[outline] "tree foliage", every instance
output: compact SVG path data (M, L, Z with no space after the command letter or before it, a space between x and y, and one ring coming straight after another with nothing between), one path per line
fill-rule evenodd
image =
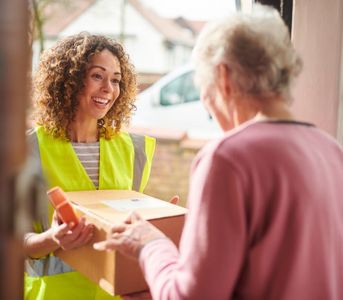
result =
M32 16L32 28L33 32L32 33L33 39L39 41L39 48L41 53L44 49L44 43L45 39L44 30L44 23L48 20L49 16L48 11L54 11L50 9L52 6L61 5L67 5L71 0L29 0L30 8Z

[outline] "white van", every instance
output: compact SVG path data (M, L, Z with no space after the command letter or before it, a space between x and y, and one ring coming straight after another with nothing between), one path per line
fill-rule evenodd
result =
M163 77L151 86L138 95L136 104L137 108L133 116L131 124L136 127L141 127L150 128L154 127L172 129L180 129L185 130L190 138L203 139L209 139L220 136L221 132L218 126L210 116L203 106L200 100L199 92L194 85L193 80L193 70L190 64L177 69Z

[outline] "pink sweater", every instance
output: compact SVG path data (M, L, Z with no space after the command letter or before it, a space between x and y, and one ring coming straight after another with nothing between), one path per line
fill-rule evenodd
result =
M343 150L333 139L315 127L300 123L282 122L251 122L230 133L219 141L211 143L199 153L193 164L189 200L189 211L182 236L179 251L168 239L160 239L145 245L140 256L140 263L154 299L206 299L285 299L290 300L343 299Z

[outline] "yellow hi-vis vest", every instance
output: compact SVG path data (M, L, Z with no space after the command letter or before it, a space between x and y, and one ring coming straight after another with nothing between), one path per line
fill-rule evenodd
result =
M142 192L147 184L150 173L152 159L155 147L155 140L150 137L120 132L110 140L100 138L99 185L99 189L119 189L134 190ZM111 296L81 274L75 271L56 256L50 255L39 259L27 259L25 263L25 299L39 300L43 299L50 300L60 299L67 300L90 300L121 299ZM95 186L87 174L77 156L70 142L54 138L47 134L42 127L38 127L29 138L33 148L38 148L33 155L39 155L43 174L49 188L55 186L59 186L66 191L95 190ZM42 231L48 229L53 210L49 204L49 220L41 224Z

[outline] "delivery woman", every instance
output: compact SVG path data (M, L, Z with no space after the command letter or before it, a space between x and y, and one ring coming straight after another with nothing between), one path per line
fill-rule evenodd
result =
M52 48L43 53L33 84L34 116L36 126L29 136L30 143L32 147L32 154L39 158L42 172L48 187L59 186L66 191L94 190L99 189L122 189L143 191L148 181L155 144L155 140L151 137L135 135L122 131L123 124L127 123L133 110L136 93L136 78L134 68L120 43L104 36L84 33L65 38ZM25 280L25 299L112 299L114 298L50 253L60 248L67 250L78 248L90 242L95 228L82 218L78 224L59 224L55 217L50 228L53 212L51 207L46 213L46 219L36 225L35 231L25 236L25 249L27 254Z

